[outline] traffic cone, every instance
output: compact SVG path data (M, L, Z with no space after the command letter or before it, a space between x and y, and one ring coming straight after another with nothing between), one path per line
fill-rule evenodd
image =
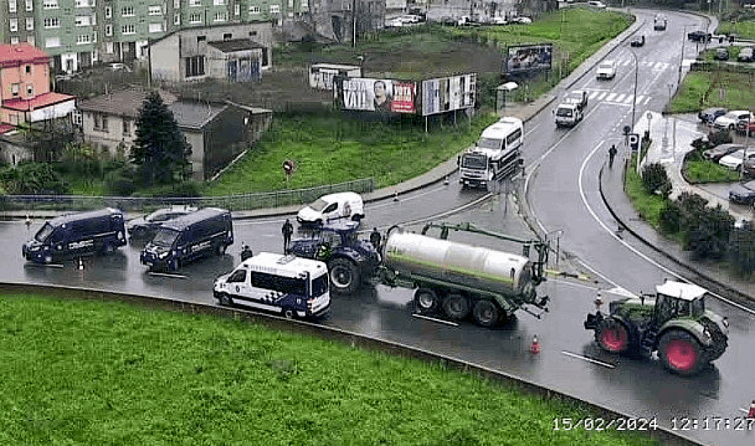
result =
M531 353L536 354L540 353L540 345L538 341L536 334L533 338L532 343L530 349Z
M394 194L393 202L394 200L394 202L398 202L399 201L398 192L397 190Z
M77 269L80 270L84 270L84 263L82 258L80 257L78 258Z

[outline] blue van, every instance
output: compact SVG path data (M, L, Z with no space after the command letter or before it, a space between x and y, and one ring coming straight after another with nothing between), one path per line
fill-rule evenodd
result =
M140 258L141 263L148 266L150 270L163 270L176 271L182 265L213 254L223 255L227 247L234 242L231 213L227 210L215 208L205 208L187 215L170 220L161 225L153 238L145 247L141 253Z
M112 252L116 249L127 244L123 215L120 210L109 208L99 210L79 213L54 218L46 222L33 239L22 245L22 254L27 260L38 263L52 263L68 258L101 253L107 254Z

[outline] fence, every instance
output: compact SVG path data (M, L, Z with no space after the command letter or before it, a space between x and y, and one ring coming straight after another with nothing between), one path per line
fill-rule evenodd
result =
M111 207L127 211L139 211L174 205L191 205L199 207L219 207L233 211L250 210L295 205L312 202L322 195L332 193L351 191L359 193L368 193L374 191L375 183L373 177L337 184L320 186L304 189L290 190L212 197L119 197L56 195L7 195L0 197L0 211L23 210L86 210Z

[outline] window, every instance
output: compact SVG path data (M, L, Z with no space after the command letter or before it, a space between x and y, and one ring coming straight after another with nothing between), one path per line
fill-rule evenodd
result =
M80 110L74 109L72 113L72 121L74 125L82 126L83 119L82 118L82 114Z
M190 0L190 7L198 7L202 5L202 4L201 0Z
M93 50L91 54L92 61L94 62L98 61L98 52L97 50ZM96 43L96 38L95 40ZM96 37L96 33L95 36Z
M269 8L269 12L272 14L276 14L280 13L280 6L278 5L270 5Z
M155 33L162 32L162 23L150 23L149 26L148 31L149 29L149 33Z
M17 36L13 36L12 38L11 36L11 44L14 45L19 43L19 38Z
M11 85L11 90L12 96L16 97L19 93L19 84L17 83L15 83Z
M175 13L174 16L174 25L180 25L181 23L181 18L180 13Z
M112 7L108 6L106 6L105 9L105 18L112 18Z
M257 31L250 31L249 34L249 36L257 36Z
M131 136L131 121L127 119L123 119L122 124L123 122L123 136L127 136L125 137Z
M95 6L94 1L94 0L84 0L75 0L75 7L78 8L84 7Z
M106 53L111 54L115 53L114 52L114 43L112 42L106 42L105 46L106 52ZM112 29L111 30L112 32Z
M24 69L26 74L32 74L32 65L25 65Z
M97 31L94 31L92 35L92 43L97 43Z
M189 23L193 24L197 23L201 23L201 15L199 14L190 14L189 17Z
M26 0L25 3L26 11L33 11L33 0Z
M94 123L93 130L108 133L108 118L106 114L100 113L92 113L94 119Z
M34 93L33 84L26 84L26 87L27 97L33 97L34 95Z
M215 6L223 6L227 4L227 1L225 0L213 0L214 7Z
M43 9L57 9L59 8L58 4L58 0L44 0L43 5Z
M60 47L61 46L60 39L59 37L51 37L46 39L45 43L45 47L48 48Z
M78 35L77 38L77 45L86 44L92 43L91 42L91 37L89 34L85 34L83 35Z
M227 12L217 12L215 13L214 22L225 22L227 19Z
M185 59L185 65L186 73L185 77L201 76L205 74L204 65L204 56L193 56Z
M12 13L16 13L17 11L17 4L16 0L9 0L9 12Z
M198 43L206 41L206 36L197 36L196 40L197 42Z
M112 25L108 24L106 25L105 26L105 35L108 36L112 36L113 32Z
M250 5L248 10L250 14L260 14L260 7L255 5Z
M82 26L89 26L91 25L90 16L76 16L75 19L75 26L79 27Z
M59 28L60 26L60 19L56 17L47 17L49 18L44 18L43 22L44 28Z
M234 15L240 15L240 4L236 3L234 6Z
M237 270L228 277L227 283L245 283L247 274L246 275L246 270L240 269L238 270Z
M35 46L35 36L33 35L28 35L27 38L27 43L32 44L30 45Z
M180 0L174 0L174 9L180 9L181 4Z
M91 24L93 25L97 25L97 16L96 14L92 14L91 17Z
M134 8L133 6L129 6L127 7L123 7L121 12L121 16L126 17L134 16L135 15Z
M30 31L34 29L34 18L30 17L28 17L25 19L26 23L26 30Z
M134 24L131 24L127 25L123 25L122 28L121 33L125 35L134 34L136 33Z
M10 19L10 31L13 32L17 32L18 30L18 19Z
M223 40L231 40L232 38L232 33L224 33L223 36Z
M161 6L157 5L158 6L149 6L148 13L148 15L162 15L162 10Z

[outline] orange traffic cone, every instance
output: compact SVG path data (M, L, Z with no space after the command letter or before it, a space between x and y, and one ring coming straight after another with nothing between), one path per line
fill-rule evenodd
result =
M540 352L540 345L536 335L533 338L532 343L530 349L531 353L536 354Z

